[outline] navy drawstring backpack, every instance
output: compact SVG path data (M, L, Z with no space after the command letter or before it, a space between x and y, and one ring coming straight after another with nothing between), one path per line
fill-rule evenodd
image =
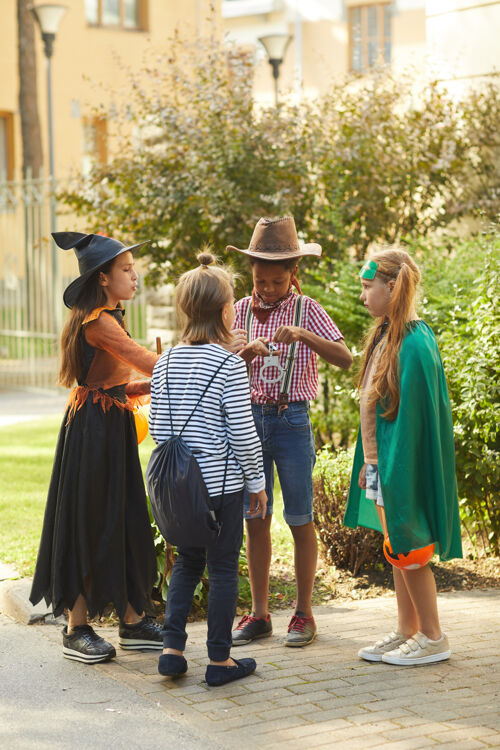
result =
M165 388L168 402L171 436L153 450L146 471L146 484L154 519L162 535L167 542L175 546L190 547L207 547L216 541L222 526L216 518L215 510L196 458L182 436L185 429L212 383L223 366L232 355L228 355L219 366L206 386L178 435L174 435L172 416L172 411L168 386L168 367L172 348L167 355ZM228 465L229 449L225 465L222 493L224 495Z

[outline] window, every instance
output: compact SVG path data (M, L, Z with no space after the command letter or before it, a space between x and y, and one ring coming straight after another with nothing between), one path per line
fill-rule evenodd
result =
M13 138L14 134L13 130L13 114L8 112L0 112L0 180L10 180L14 179L14 157Z
M389 63L391 59L391 4L374 4L349 7L348 12L349 38L349 66L351 70L361 72L381 62Z
M85 12L88 25L126 29L131 30L145 29L145 8L146 0L85 0Z
M94 165L101 165L106 163L107 159L107 123L105 119L96 117L92 118L83 118L83 147L82 168L83 174L88 174Z

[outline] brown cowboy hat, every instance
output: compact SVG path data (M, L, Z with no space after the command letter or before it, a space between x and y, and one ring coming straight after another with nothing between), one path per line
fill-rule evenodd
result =
M291 215L283 218L262 218L258 221L247 249L241 249L230 245L226 246L226 251L236 251L257 259L275 261L280 261L307 256L320 256L322 252L321 246L316 243L301 244L298 238L294 219Z

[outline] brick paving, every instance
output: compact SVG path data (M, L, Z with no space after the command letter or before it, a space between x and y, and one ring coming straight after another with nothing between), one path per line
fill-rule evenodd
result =
M111 663L87 667L72 664L72 668L99 669L138 692L178 721L195 727L228 749L256 746L270 750L328 748L356 750L387 747L391 750L407 750L436 747L440 750L470 750L500 747L500 672L495 661L500 649L500 590L440 594L439 603L442 626L449 636L453 653L451 661L412 669L359 661L357 650L394 627L395 599L391 596L315 608L318 636L314 643L303 649L285 648L281 643L291 612L273 614L274 636L233 650L234 657L253 656L258 665L255 675L220 688L209 688L204 681L206 624L201 622L188 625L189 638L186 653L189 665L187 676L174 680L157 674L157 654L120 652ZM61 634L51 626L42 626L44 634L59 645ZM100 628L99 633L116 644L116 628Z

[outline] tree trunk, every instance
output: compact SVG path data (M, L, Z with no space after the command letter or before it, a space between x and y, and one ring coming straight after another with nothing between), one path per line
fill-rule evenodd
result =
M43 164L43 157L38 107L35 38L34 19L29 10L32 0L17 0L18 32L18 59L20 88L19 93L19 105L21 120L23 163L23 176L30 169L34 177L38 177L41 168Z

